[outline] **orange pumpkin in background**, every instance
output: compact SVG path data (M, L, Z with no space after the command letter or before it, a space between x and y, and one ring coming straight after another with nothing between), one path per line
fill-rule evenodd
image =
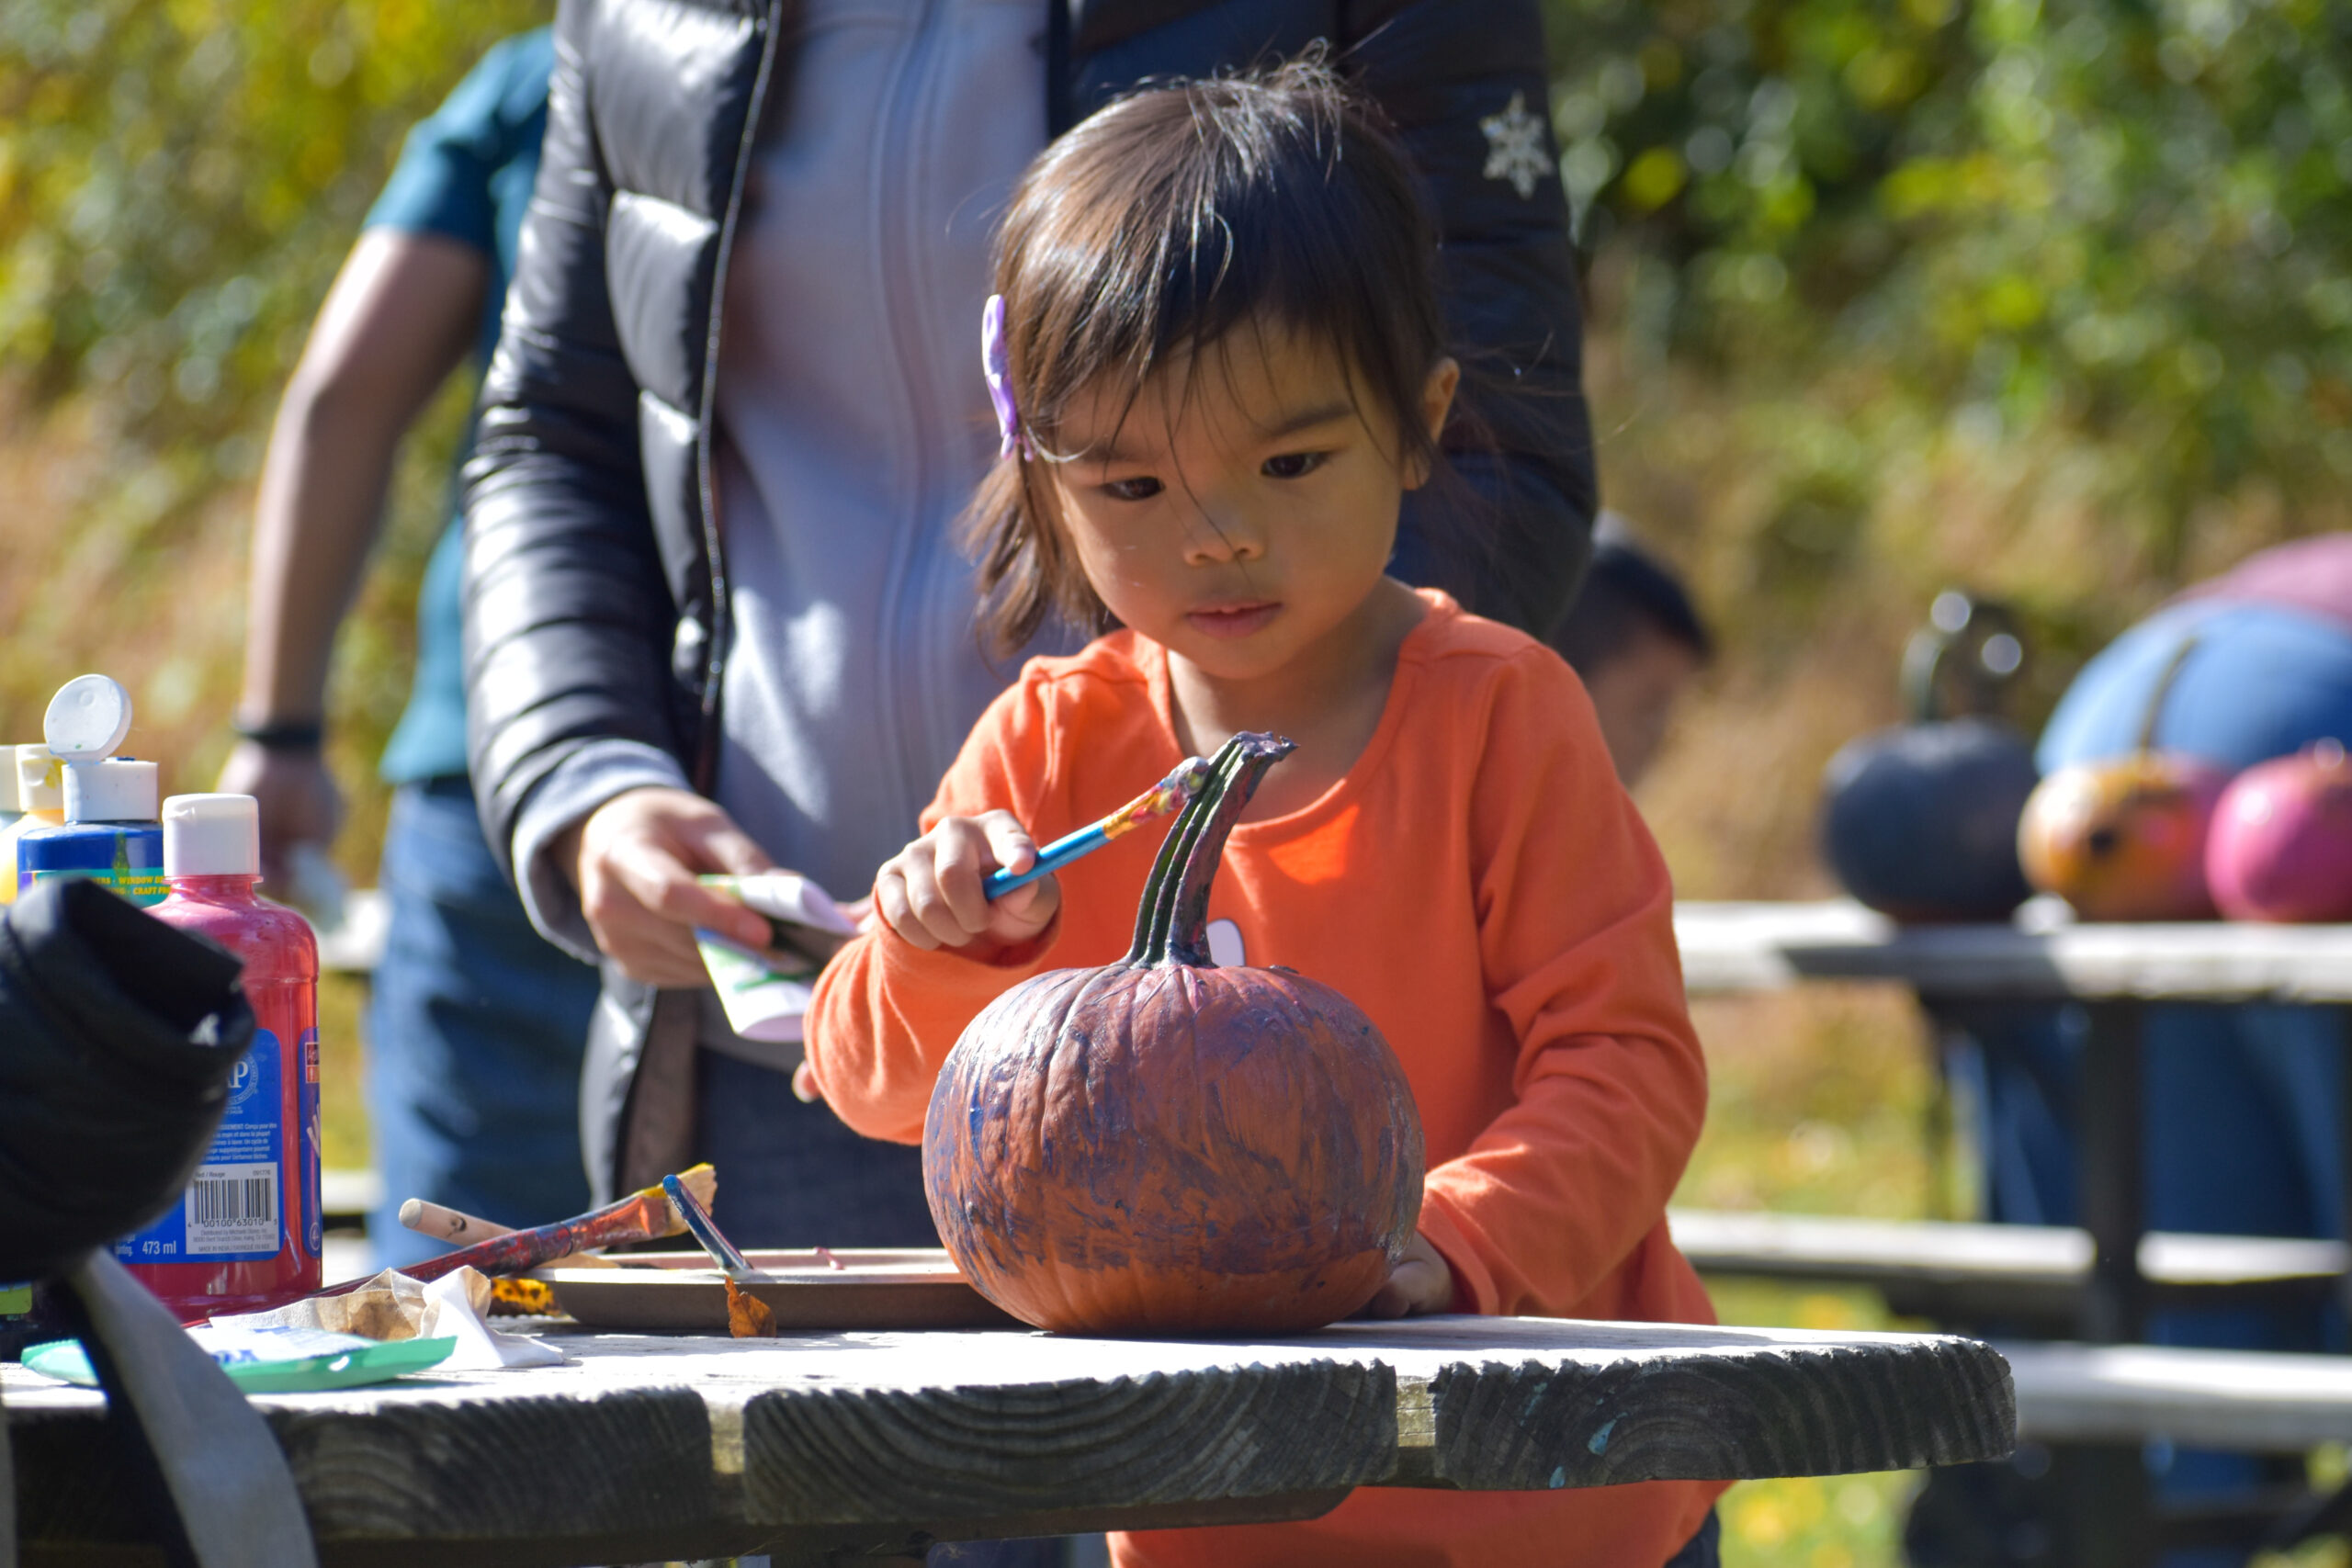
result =
M2166 753L2145 753L2060 770L2041 782L2029 800L2019 829L2018 857L2029 879L2037 888L2060 895L2086 920L2116 921L2209 919L2216 912L2204 871L2209 824L2227 778L2220 770L2192 758Z
M2135 751L2120 757L2064 768L2043 779L2028 800L2018 829L2018 861L2034 887L2062 897L2085 920L2149 921L2211 919L2216 912L2204 871L2207 840L2216 804L2229 778L2222 770L2192 756L2156 750L2152 741L2162 704L2196 642L2191 637L2176 652L2150 696Z
M922 1163L930 1208L944 1243L973 1286L1004 1310L1038 1327L1073 1333L1274 1334L1312 1330L1358 1310L1378 1290L1415 1234L1425 1171L1422 1133L1409 1083L1378 1030L1338 991L1287 970L1214 965L1204 940L1209 888L1227 838L1264 770L1292 749L1290 741L1245 733L1217 753L1209 783L1173 824L1142 896L1134 949L1121 964L1039 975L1006 992L973 1019L943 1066L926 1117Z

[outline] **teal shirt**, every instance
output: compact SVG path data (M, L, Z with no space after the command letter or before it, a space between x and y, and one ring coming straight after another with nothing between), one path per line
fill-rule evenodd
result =
M485 367L498 341L503 306L539 164L553 55L552 29L542 28L503 40L491 49L437 110L411 130L397 166L366 220L367 227L447 237L481 251L492 265L480 328L475 375ZM464 672L461 649L462 528L453 517L432 554L422 581L418 608L417 661L411 697L380 760L381 776L395 784L467 772Z

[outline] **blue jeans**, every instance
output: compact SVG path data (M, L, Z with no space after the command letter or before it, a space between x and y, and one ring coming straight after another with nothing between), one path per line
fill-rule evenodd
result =
M740 1247L938 1247L922 1186L920 1148L867 1139L849 1130L823 1103L803 1103L792 1093L787 1075L706 1049L697 1061L697 1156L713 1163L720 1173L712 1217Z
M518 1227L567 1217L587 1207L588 1190L578 1143L579 1072L583 1043L598 989L597 972L550 945L534 931L483 838L468 780L456 776L401 785L394 796L379 876L390 902L390 927L368 1014L368 1104L376 1163L385 1183L385 1206L369 1218L369 1233L379 1267L415 1261L446 1249L398 1224L399 1204L413 1195Z

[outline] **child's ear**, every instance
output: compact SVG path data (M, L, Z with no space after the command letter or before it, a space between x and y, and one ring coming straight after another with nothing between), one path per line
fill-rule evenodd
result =
M1460 382L1461 371L1458 362L1451 356L1443 356L1432 367L1422 389L1420 415L1432 445L1441 437ZM1405 489L1418 489L1428 481L1430 466L1426 459L1416 459L1409 465Z

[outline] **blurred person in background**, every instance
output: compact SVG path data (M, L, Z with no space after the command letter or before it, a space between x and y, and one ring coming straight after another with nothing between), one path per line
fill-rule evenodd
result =
M321 751L333 641L379 529L397 446L450 374L470 360L478 375L492 353L539 159L554 43L544 28L494 45L435 112L415 127L319 315L272 430L259 491L239 735L219 786L259 797L265 871L273 890L295 889L301 845L323 850L337 829L341 801ZM459 595L463 527L453 518L432 555L419 592L416 675L409 702L380 761L381 776L395 788L379 873L390 919L370 1006L368 1109L385 1201L368 1227L379 1264L401 1264L442 1249L397 1224L397 1205L413 1195L516 1226L578 1213L588 1199L577 1143L578 1067L597 987L595 971L538 937L482 837L467 773Z
M1630 790L1645 773L1663 745L1677 704L1713 657L1713 640L1673 570L1638 545L1624 518L1604 510L1594 528L1592 560L1576 602L1548 640L1577 672L1592 702L1620 780Z
M2036 747L2041 773L2137 750L2149 707L2185 643L2194 642L2163 698L2151 738L2155 749L2201 758L2232 773L2329 738L2352 743L2352 534L2336 533L2276 547L2177 596L2089 660L2061 699ZM2341 1007L2237 1004L2148 1007L2143 1023L2144 1214L2150 1231L2337 1239L2345 1235L2344 1061L2352 1010ZM2083 1008L1972 1010L1967 1032L1948 1034L1947 1070L1974 1106L1984 1218L1997 1223L2070 1226L2077 1222L2075 1106L2086 1090L2080 1069L2089 1021ZM2010 1561L2000 1543L2019 1504L1999 1466L1932 1472L1905 1542L1912 1561L1928 1568ZM2301 1352L2345 1348L2342 1314L2318 1305L2172 1308L2151 1314L2147 1337L2156 1344ZM2241 1489L2275 1477L2256 1456L2154 1447L2158 1495L2175 1501ZM2243 1551L2167 1552L2166 1568L2242 1563Z
M2064 767L2123 756L2137 749L2151 699L2185 642L2195 640L2157 714L2152 740L2159 750L2201 758L2232 773L2327 738L2352 741L2352 534L2335 534L2269 550L2177 596L2093 657L2065 692L2039 740L2036 761L2045 776ZM2151 1229L2235 1235L2340 1236L2344 1232L2340 1110L2344 1010L2319 1006L2154 1007L2147 1011L2147 1222ZM1965 1070L1980 1078L1986 1217L2001 1223L2076 1224L2072 1118L2082 1025L2078 1010L2063 1010L2052 1028L1989 1040ZM2315 1317L2299 1321L2246 1314L2226 1338L2180 1341L2280 1348L2317 1348L2321 1328Z

